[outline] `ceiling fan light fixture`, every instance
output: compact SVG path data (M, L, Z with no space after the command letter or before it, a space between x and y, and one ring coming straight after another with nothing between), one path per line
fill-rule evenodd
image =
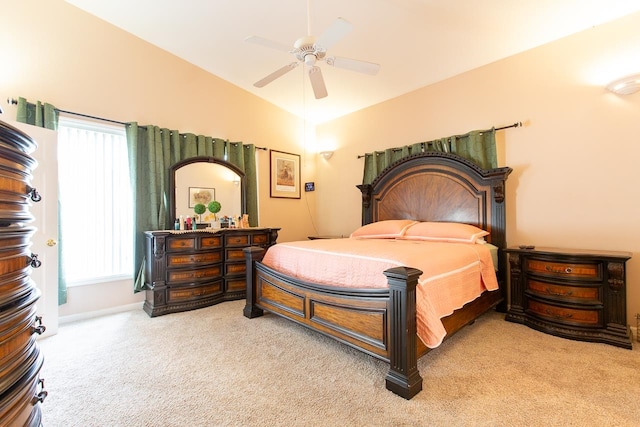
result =
M304 61L305 65L310 66L314 66L317 60L317 57L313 54L308 54L304 56Z

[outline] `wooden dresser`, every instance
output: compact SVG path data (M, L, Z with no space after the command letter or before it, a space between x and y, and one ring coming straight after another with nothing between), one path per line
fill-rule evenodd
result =
M30 277L31 269L41 266L37 256L30 251L31 239L35 229L25 225L33 219L29 209L30 203L39 201L40 197L36 190L30 186L31 173L38 163L29 155L36 149L36 143L22 132L0 120L0 426L41 426L41 404L48 394L39 375L44 360L36 341L36 335L43 333L45 329L36 313L36 303L41 294Z
M508 248L507 252L510 266L510 306L505 320L524 324L538 330L557 336L578 340L605 343L629 349L633 348L626 316L626 261L631 258L631 253L624 252L547 248Z
M146 257L145 272L146 298L143 308L151 317L160 315L205 307L224 301L246 298L246 264L243 249L250 246L268 247L276 243L279 228L226 229L186 231L154 231L146 232Z

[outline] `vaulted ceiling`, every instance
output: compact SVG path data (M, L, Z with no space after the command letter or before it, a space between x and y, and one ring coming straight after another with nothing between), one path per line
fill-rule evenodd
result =
M295 0L65 0L70 3L292 113L315 123L320 123L384 101L473 69L640 10L640 0ZM283 66L296 61L293 55L284 51L245 41L248 36L255 35L292 48L296 40L310 33L318 37L340 17L352 24L352 30L329 47L327 56L346 57L380 64L380 71L374 76L330 66L324 62L319 62L328 94L325 98L315 100L304 65L298 66L260 89L253 84Z

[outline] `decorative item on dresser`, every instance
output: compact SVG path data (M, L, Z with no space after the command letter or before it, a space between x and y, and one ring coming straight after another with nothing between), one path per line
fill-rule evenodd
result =
M251 246L266 248L276 243L279 228L242 228L207 229L192 231L146 231L146 259L145 270L146 298L143 308L152 317L160 315L205 307L225 301L245 298L246 290L246 266L243 248Z
M626 261L631 258L631 253L627 252L548 248L537 248L530 245L507 249L510 267L511 291L510 306L505 320L523 324L546 333L570 339L604 343L629 349L632 347L626 312Z
M41 264L36 255L30 252L31 238L35 229L24 224L34 219L29 211L30 201L38 202L41 198L36 189L30 186L31 173L38 163L29 155L36 149L36 142L18 129L0 121L0 426L41 426L41 404L47 396L43 381L39 375L44 359L35 338L35 334L42 334L45 329L36 313L36 302L41 294L30 277L31 268L37 268Z

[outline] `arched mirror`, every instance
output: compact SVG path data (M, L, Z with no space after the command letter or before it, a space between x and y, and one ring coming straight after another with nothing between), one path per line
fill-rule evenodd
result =
M244 172L237 167L223 160L211 157L194 157L178 162L169 169L169 210L173 215L173 219L183 216L196 216L194 209L195 204L201 203L207 206L210 201L217 200L221 205L221 209L217 216L232 216L237 217L246 212L246 181Z

